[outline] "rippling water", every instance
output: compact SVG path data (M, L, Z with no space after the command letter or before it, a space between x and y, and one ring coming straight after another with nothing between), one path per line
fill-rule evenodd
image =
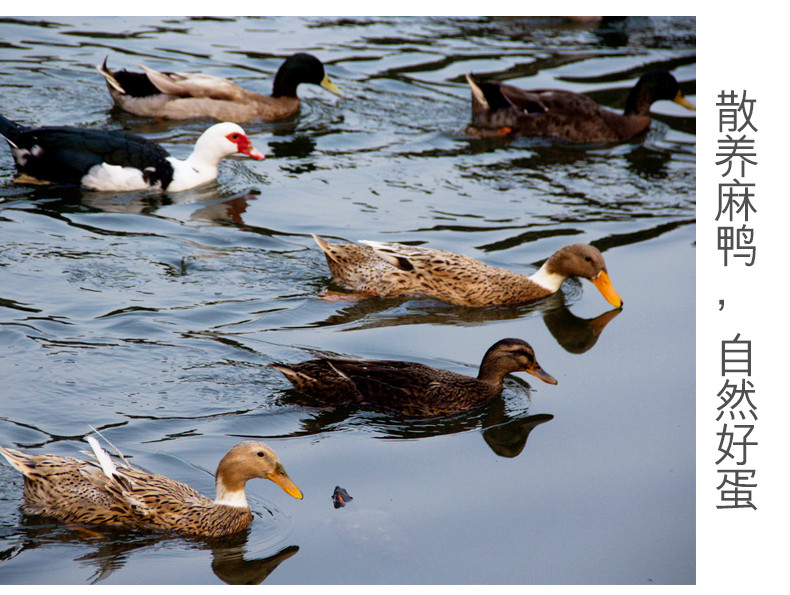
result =
M15 186L9 152L0 155L0 445L73 456L84 449L89 424L98 428L135 463L213 493L212 472L223 453L243 437L262 438L276 450L306 499L295 501L267 482L253 481L246 490L256 519L246 533L216 542L135 533L89 532L20 513L22 477L0 463L0 583L104 583L693 583L695 579L694 358L695 120L690 113L667 101L653 105L654 125L645 138L617 146L583 148L465 136L471 112L464 72L488 73L525 87L557 87L584 92L613 109L621 109L628 90L644 69L670 69L695 101L695 19L635 17L609 23L578 24L555 18L50 18L0 19L0 93L4 116L27 125L76 125L144 133L182 158L209 121L159 122L115 112L95 65L109 55L109 66L208 72L266 93L283 58L299 50L315 53L348 99L340 100L314 87L301 87L302 115L289 123L244 125L266 161L226 160L216 184L173 195L95 193ZM308 234L353 240L405 241L450 250L528 274L562 244L588 241L601 249L626 308L614 312L588 282L568 281L561 294L533 305L473 310L418 300L325 301L318 294L331 287L324 259ZM509 335L527 339L558 386L540 385L525 373L510 377L504 395L486 408L447 419L417 421L370 411L312 409L299 404L286 381L266 363L306 359L316 352L410 360L473 374L487 346ZM330 496L338 484L355 498L347 507L334 510Z

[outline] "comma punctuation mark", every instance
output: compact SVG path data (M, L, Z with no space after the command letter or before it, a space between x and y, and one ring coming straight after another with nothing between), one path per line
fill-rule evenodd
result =
M722 311L724 307L724 301L725 300L721 299L719 301L719 311Z

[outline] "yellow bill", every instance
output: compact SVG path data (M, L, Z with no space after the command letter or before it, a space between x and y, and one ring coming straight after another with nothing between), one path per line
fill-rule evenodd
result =
M325 74L324 78L320 84L320 86L329 91L337 95L337 96L344 97L342 93L338 87L330 80L329 76Z
M678 91L673 101L678 104L690 110L696 111L696 107L679 91Z
M295 498L299 499L303 498L302 492L289 477L282 466L283 465L278 465L276 469L265 477L270 480L282 488L286 493Z
M592 282L608 302L614 306L620 308L623 306L623 301L612 285L607 271L602 270L596 278L591 280Z

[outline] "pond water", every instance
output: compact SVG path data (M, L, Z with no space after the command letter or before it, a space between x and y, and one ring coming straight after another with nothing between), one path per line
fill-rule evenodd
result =
M213 542L135 532L87 531L20 512L23 478L3 461L0 465L0 583L451 583L674 583L695 582L695 115L668 101L653 104L654 123L647 135L623 145L588 147L470 137L464 131L472 116L464 72L494 74L522 87L556 87L582 92L618 111L640 72L657 67L673 71L692 103L695 97L695 19L672 17L577 23L557 18L40 18L0 20L2 114L25 125L73 125L135 132L153 138L182 158L209 121L161 122L116 112L95 66L108 56L110 66L210 72L268 94L276 67L291 53L307 50L320 58L346 99L303 85L301 116L285 123L243 125L266 161L231 158L222 163L217 182L181 194L120 194L16 186L11 156L3 145L0 161L0 444L35 453L79 455L92 426L101 430L135 465L173 477L212 496L214 467L229 447L244 438L260 438L273 447L306 497L298 502L265 480L247 484L255 522L241 535ZM529 274L558 247L579 241L601 248L625 308L614 311L589 282L569 280L558 294L533 305L471 309L422 300L327 301L320 294L334 287L311 233L342 240L402 241L463 253L495 265ZM474 375L485 349L504 336L530 341L543 368L560 381L553 387L521 372L508 378L503 396L484 408L450 418L415 420L381 412L303 407L285 379L266 364L306 360L315 352L415 361ZM332 505L334 486L344 487L354 499L343 509Z

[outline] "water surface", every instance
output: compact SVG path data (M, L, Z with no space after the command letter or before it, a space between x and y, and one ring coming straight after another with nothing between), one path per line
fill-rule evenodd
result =
M75 125L143 133L182 158L209 121L159 122L116 112L95 66L108 56L110 66L208 72L266 93L283 58L299 50L316 54L348 98L343 101L315 87L301 87L302 114L288 123L244 125L266 161L227 159L215 184L172 195L107 193L14 186L10 154L0 155L0 443L27 451L74 455L85 449L89 424L99 429L135 463L213 494L213 470L225 450L243 438L261 438L274 448L306 498L295 501L267 481L250 482L247 492L256 520L246 532L220 542L111 531L95 534L20 513L22 476L0 463L0 583L50 583L693 583L695 579L694 340L695 128L694 115L667 101L653 105L654 126L644 138L616 146L584 147L469 137L463 132L471 113L464 72L488 73L523 87L556 87L584 92L613 109L621 109L628 90L644 70L671 69L693 102L695 85L695 21L688 18L631 18L613 23L573 24L560 19L431 18L48 18L0 19L3 115L26 125ZM625 308L614 312L589 282L567 281L561 293L537 304L476 310L417 300L325 301L317 296L333 286L311 233L347 240L405 241L462 253L529 274L558 247L584 241L601 248ZM487 347L511 335L531 342L542 366L560 382L551 387L522 372L509 378L504 395L485 408L447 419L412 420L380 412L302 407L284 378L265 364L306 359L319 352L377 358L408 359L473 375ZM338 484L355 498L347 507L334 510L330 496Z

